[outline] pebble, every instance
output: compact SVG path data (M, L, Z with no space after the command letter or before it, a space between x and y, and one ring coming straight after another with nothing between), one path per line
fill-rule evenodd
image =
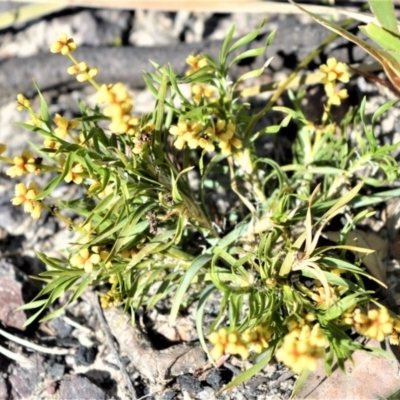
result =
M70 400L74 399L85 400L109 400L111 397L102 389L93 383L86 376L82 375L78 375L67 378L61 380L59 392L60 392L60 400Z

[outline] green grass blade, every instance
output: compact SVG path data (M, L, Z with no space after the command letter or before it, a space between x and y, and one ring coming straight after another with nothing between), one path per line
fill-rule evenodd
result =
M374 14L383 28L387 29L397 34L399 32L396 19L394 8L394 4L392 0L369 0L369 4Z

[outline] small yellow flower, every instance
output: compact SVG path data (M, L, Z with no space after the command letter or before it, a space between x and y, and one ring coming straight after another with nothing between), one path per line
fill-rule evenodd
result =
M345 63L339 62L333 57L327 60L327 63L320 66L320 69L325 75L321 82L324 84L333 83L338 80L344 83L349 82L350 76L348 72L347 67Z
M205 132L196 137L194 136L193 136L187 141L188 147L192 149L194 149L198 147L202 148L208 152L212 152L216 149L212 141L212 135L209 135L209 134Z
M36 183L32 182L26 187L24 183L20 183L15 186L15 197L11 201L13 205L24 205L24 212L31 214L32 218L37 219L39 218L43 207L41 201L35 201L34 199L40 192L37 187Z
M93 67L89 68L87 64L84 62L79 62L81 63L72 66L67 69L68 74L73 75L77 75L76 77L77 81L82 82L93 78L97 75L98 71L97 67Z
M249 355L249 350L247 346L242 339L238 332L230 332L230 334L226 328L222 328L215 332L211 333L208 338L208 339L214 346L210 353L213 359L217 360L225 353L235 355L240 355L243 359L247 359Z
M193 73L202 68L208 64L207 59L200 55L194 56L196 55L189 55L186 59L186 63L190 65L191 67L186 73L186 75L189 75Z
M101 259L100 255L96 253L89 251L90 250L86 248L81 250L70 258L70 264L75 267L84 269L86 273L87 272L91 272L94 270L94 266L100 263Z
M30 106L31 105L29 100L22 94L18 94L17 97L17 110L20 111L25 110L23 109L28 109Z
M323 304L332 304L336 302L337 298L335 290L333 287L329 286L329 292L326 291L324 287L320 286L315 288L313 293L311 297L317 304L319 306Z
M70 170L67 174L64 179L67 183L71 182L71 181L77 184L81 184L83 182L83 178L82 173L84 171L84 167L80 164L74 164Z
M336 89L334 84L330 83L325 85L325 91L328 98L328 105L332 105L339 106L344 99L348 98L348 94L347 89L342 89L338 91Z
M55 132L56 136L62 139L65 139L71 129L76 129L79 125L79 121L73 120L69 121L68 119L64 117L59 114L56 114L53 120L53 121L57 126L58 127L54 129L54 134Z
M109 291L101 297L100 301L102 309L103 308L109 308L111 307L120 305L122 301L121 294L114 288Z
M133 141L135 145L132 151L135 154L141 154L144 150L152 141L152 134L156 126L152 123L148 123L146 124L140 128L139 133L136 133L133 139ZM138 125L140 123L139 118L137 121Z
M209 99L214 93L214 89L211 87L206 87L205 85L201 84L197 83L199 84L194 84L191 89L192 95L192 97L195 103L200 103L201 99Z
M320 329L319 324L316 324L312 329L307 325L303 326L300 332L296 330L290 332L284 337L282 346L277 350L276 355L277 360L282 362L291 369L294 373L299 374L307 369L312 371L316 369L318 358L322 358L324 354L324 349L328 342Z
M61 145L57 142L51 139L48 139L48 138L44 140L43 145L45 148L50 149L57 150L60 146ZM50 156L54 153L48 153Z
M53 53L60 53L64 55L66 55L75 50L76 50L77 46L73 39L68 37L67 33L62 33L57 41L53 42L51 46L50 47L50 51Z
M209 132L213 131L219 142L218 146L224 154L228 154L232 152L232 147L238 149L242 149L242 141L234 136L236 129L236 124L220 119L218 119L215 125L215 130L213 127L209 127L205 132Z
M133 108L133 101L126 88L122 83L117 83L113 85L102 85L97 94L97 101L101 104L109 104L103 111L105 116L110 117L111 121L109 128L115 133L122 134L128 133L129 134L133 134L137 132L138 125L139 121L137 117L132 117L130 114Z
M109 129L113 132L117 134L124 134L133 135L139 132L140 119L139 118L135 116L133 117L129 115L125 115L121 117L123 118L114 118L110 124Z
M41 128L42 126L42 122L39 115L32 115L31 113L32 118L26 120L26 124L34 126Z
M133 105L132 98L123 84L121 82L111 85L107 85L103 84L97 94L97 99L100 104L107 104L116 105L120 106L123 114L129 113L132 109Z
M177 125L171 125L169 132L176 137L174 144L175 147L180 150L184 147L185 144L196 139L198 135L203 129L202 125L196 121L189 121L187 122L182 120L177 123ZM195 146L197 148L197 141Z
M392 334L393 330L393 319L386 308L381 308L379 309L373 309L368 311L368 317L369 321L368 326L362 328L362 334L367 337L375 339L379 341L383 341L386 336Z
M32 154L29 150L24 150L21 156L16 156L13 160L14 166L10 167L6 172L6 176L7 175L13 178L18 176L22 176L28 173L32 173L36 172L38 167L35 164L35 159Z
M110 254L110 253L106 248L102 247L95 246L91 249L96 253L99 254L102 262L105 262L109 256ZM108 261L105 265L106 268L109 269L112 267L112 262L110 261Z
M260 354L264 349L269 347L269 343L274 333L272 329L268 326L260 325L251 330L249 329L245 331L242 335L242 340L246 343L248 347L251 347L254 352Z
M273 277L271 277L266 279L266 284L268 288L272 288L272 289L276 287L277 285L277 280Z
M392 345L396 345L398 346L400 342L400 336L399 338L400 330L400 320L397 318L393 318L393 330L389 338L389 340Z

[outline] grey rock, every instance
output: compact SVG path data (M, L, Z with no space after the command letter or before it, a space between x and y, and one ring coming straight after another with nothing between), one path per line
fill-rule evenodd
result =
M0 376L0 400L6 399L10 398L9 397L7 385L5 378L1 375Z
M24 330L26 328L23 326L27 319L25 312L17 310L20 306L24 305L24 301L22 295L22 285L14 280L6 277L2 277L4 278L0 278L0 319L6 326L16 328L20 330Z
M10 383L11 391L9 398L16 400L17 399L26 399L31 397L37 390L41 382L41 376L44 372L44 367L45 365L43 357L36 353L29 357L30 361L32 362L35 367L27 369L15 364L11 364L9 371L9 375L8 379Z
M99 387L90 381L86 376L82 375L77 375L67 378L63 379L60 384L60 400L72 400L76 399L83 400L106 400L112 398Z

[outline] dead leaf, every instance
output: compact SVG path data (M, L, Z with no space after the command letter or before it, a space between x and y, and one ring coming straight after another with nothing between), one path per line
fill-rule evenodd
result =
M295 399L299 400L304 399L310 400L325 399L370 399L387 398L399 389L400 385L400 380L397 373L398 366L396 360L389 360L383 356L371 357L366 351L357 351L352 355L353 361L347 360L345 363L346 374L338 368L334 369L332 375L326 378L324 368L323 362L319 362L317 371L311 373ZM371 339L368 343L368 347L380 347L380 343Z
M347 236L345 245L351 245L373 250L374 252L364 257L363 262L370 274L386 285L386 268L382 261L388 256L389 246L388 240L384 239L377 234L372 232L365 232L361 230L356 230L350 232ZM324 232L324 236L338 244L340 233L338 232ZM353 253L360 259L364 255L358 252L357 252Z

